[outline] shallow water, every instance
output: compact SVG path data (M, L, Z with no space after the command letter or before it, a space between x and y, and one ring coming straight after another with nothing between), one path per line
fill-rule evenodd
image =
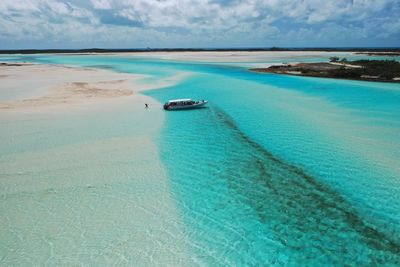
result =
M210 99L211 103L209 109L167 113L167 125L161 140L161 152L185 216L192 227L192 240L197 240L196 253L212 265L221 262L231 265L253 265L257 263L284 265L370 265L386 263L396 264L400 261L399 216L400 201L399 142L399 90L398 85L376 84L335 81L282 77L271 77L279 86L267 84L268 77L260 77L241 79L208 75L193 79L173 88L157 91L150 94L163 99L181 94L193 97ZM357 99L356 90L361 91Z
M184 225L185 247L189 256L184 264L243 266L264 265L306 266L400 265L400 86L396 84L296 77L251 73L240 67L228 65L110 56L40 56L27 59L39 62L108 68L116 71L146 74L145 82L155 82L182 71L188 71L193 74L175 86L145 92L161 102L175 98L187 97L210 100L208 108L186 111L165 113L166 119L160 134L154 137L158 144L162 162L167 172L170 194ZM23 136L16 145L2 144L7 156L27 147L34 149L34 134ZM39 140L40 147L50 143L45 140ZM77 136L69 136L63 141L74 140ZM118 133L129 132L129 125ZM120 113L107 114L110 119ZM85 131L78 131L79 135L85 136ZM128 166L120 166L123 173Z

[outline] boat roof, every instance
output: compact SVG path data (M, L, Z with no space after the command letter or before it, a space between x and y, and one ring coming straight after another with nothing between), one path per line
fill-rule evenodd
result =
M172 100L167 101L169 102L180 102L193 101L192 99L176 99Z

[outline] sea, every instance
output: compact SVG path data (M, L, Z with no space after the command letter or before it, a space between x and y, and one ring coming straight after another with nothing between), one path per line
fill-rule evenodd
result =
M143 230L130 232L129 224L118 225L118 205L125 205L136 191L129 187L139 184L120 183L119 174L140 175L140 165L123 164L118 172L112 171L112 159L97 172L89 172L93 179L104 180L104 187L95 194L83 191L74 198L74 190L63 195L73 204L62 204L63 197L55 198L59 203L42 200L30 204L33 216L66 216L62 229L43 230L27 212L23 215L9 210L22 209L20 200L28 197L49 198L53 191L2 193L0 242L1 250L0 265L24 266L31 261L43 265L124 266L400 266L400 83L390 83L303 77L251 72L248 67L281 62L317 62L329 60L329 55L303 57L291 55L260 62L204 62L168 59L135 55L114 54L110 55L46 55L0 56L2 62L22 61L103 69L123 73L144 74L143 82L150 84L181 73L187 74L174 85L141 92L160 103L149 109L162 109L162 104L170 99L189 98L210 101L205 108L165 112L161 127L157 134L149 137L154 143L167 179L167 187L180 223L177 227L164 226L161 220L159 229L147 231L145 219L137 223ZM94 117L73 118L83 127L73 129L72 134L60 134L72 120L59 121L43 120L40 130L25 132L32 122L2 123L0 160L7 161L12 156L16 166L3 163L4 168L18 168L18 162L24 161L24 152L62 146L72 146L94 137L135 135L138 124L129 124L129 109L120 108ZM27 180L39 175L42 183L51 178L52 150L48 149L42 155L48 155L39 163L50 167L41 169L43 175L23 173ZM131 146L120 144L120 160L133 161ZM52 175L75 175L68 165L58 164L59 170ZM131 235L128 246L114 244L124 236ZM103 204L101 193L119 200ZM87 235L80 230L93 224L98 227ZM58 137L44 138L43 131L51 133L57 128ZM181 245L167 242L179 232ZM345 54L347 59L372 58L365 55L355 55ZM135 237L142 235L152 235L144 241L135 243ZM90 202L89 209L81 210L79 202ZM137 221L136 214L124 214L128 220ZM3 168L0 180L10 179ZM94 159L105 150L86 155ZM167 262L169 255L180 259L176 262ZM109 213L98 215L105 210L101 205L108 205ZM113 228L102 229L102 223L112 224ZM91 213L95 222L80 213ZM35 212L35 210L55 209L50 212ZM36 228L44 235L33 235ZM61 246L56 252L52 242ZM157 253L165 253L166 257L157 257ZM10 137L18 131L18 139ZM77 248L70 254L69 247Z

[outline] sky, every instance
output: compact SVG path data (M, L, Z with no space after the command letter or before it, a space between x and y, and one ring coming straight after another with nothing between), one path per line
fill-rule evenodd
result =
M0 0L0 49L95 48L197 48L284 47L400 47L400 0L215 0Z

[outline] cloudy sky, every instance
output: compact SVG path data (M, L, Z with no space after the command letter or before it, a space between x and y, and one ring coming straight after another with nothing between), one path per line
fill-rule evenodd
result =
M339 46L386 47L400 46L400 0L183 0L0 0L0 49L43 48L86 48L97 47L108 48L183 47L267 47L273 46L290 47L335 47Z

